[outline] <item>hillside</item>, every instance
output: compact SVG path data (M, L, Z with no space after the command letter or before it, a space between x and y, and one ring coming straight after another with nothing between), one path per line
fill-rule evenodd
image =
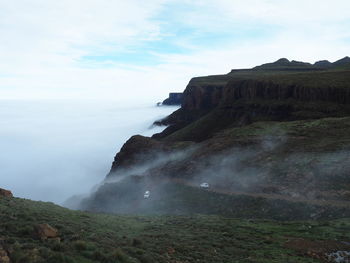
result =
M348 57L335 62L320 61L313 64L283 59L250 69L233 70L227 74L192 78L183 93L181 108L155 124L168 126L164 131L151 137L133 135L115 156L110 172L93 193L82 199L73 197L66 205L79 210L74 211L48 203L36 202L12 197L9 191L0 192L0 262L133 262L137 263L160 262L180 263L197 262L249 262L253 263L288 262L349 262L350 251L350 62Z
M81 203L81 208L93 211L121 213L158 213L189 214L193 213L216 214L233 217L267 218L281 220L293 220L339 218L349 217L350 205L350 179L348 175L350 170L350 72L344 69L348 60L344 59L322 68L323 62L312 65L283 59L251 69L234 70L227 74L193 78L184 91L182 107L166 118L157 122L158 125L169 125L163 132L152 137L132 136L116 156L109 174L101 187ZM142 194L149 189L152 197L145 201ZM207 182L210 186L209 190L199 189L202 182Z
M37 202L16 198L2 198L0 200L0 262L6 262L5 257L10 258L12 263L54 262L122 262L148 263L159 262L251 262L262 263L285 262L321 262L327 259L333 260L337 258L333 252L350 250L350 225L349 220L279 222L267 220L254 220L250 219L240 220L226 217L198 215L188 216L136 216L97 214L69 210L50 203ZM58 237L45 239L36 238L35 230L39 224L48 224L58 231Z
M215 118L221 121L215 124L207 123L213 131L205 131L206 138L212 136L215 131L226 128L230 125L240 125L262 120L283 121L349 116L350 112L350 63L344 63L348 61L345 57L331 67L322 69L312 66L295 70L293 62L287 63L288 67L281 70L279 61L252 69L242 70L232 70L229 74L216 76L199 77L191 80L185 90L182 106L179 110L157 123L163 125L171 125L163 132L153 137L158 138L164 138L177 130L181 129L208 114L215 114ZM203 140L195 135L185 140Z

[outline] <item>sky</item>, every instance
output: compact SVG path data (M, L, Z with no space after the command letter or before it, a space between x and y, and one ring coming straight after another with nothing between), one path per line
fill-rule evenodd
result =
M168 92L183 90L190 79L195 76L225 73L234 68L252 67L267 62L271 62L283 57L291 59L312 62L323 59L334 61L350 54L350 0L203 0L199 1L179 0L59 0L0 0L0 99L110 99L124 102L141 100L158 101L165 98Z

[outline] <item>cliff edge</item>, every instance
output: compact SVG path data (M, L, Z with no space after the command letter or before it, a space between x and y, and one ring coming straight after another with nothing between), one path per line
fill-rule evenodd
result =
M349 216L350 200L349 184L350 157L350 62L345 58L334 63L322 61L314 64L283 59L251 69L233 70L227 74L193 78L184 90L181 108L155 124L168 126L164 131L151 137L133 136L116 156L106 182L92 195L81 203L83 209L103 212L124 213L211 213L238 217L245 216L279 219L299 219L322 218L332 215L336 217ZM151 192L151 198L143 201L143 194L146 190ZM204 191L200 186L204 182L211 186ZM256 203L260 204L257 211Z

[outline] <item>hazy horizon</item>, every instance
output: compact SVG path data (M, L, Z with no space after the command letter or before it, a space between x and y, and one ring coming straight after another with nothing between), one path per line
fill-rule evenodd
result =
M112 101L66 101L62 100L50 101L8 101L0 100L0 124L2 128L0 132L0 144L2 148L0 155L1 174L0 175L1 187L10 189L16 196L35 200L50 201L60 204L73 195L87 193L95 185L101 182L110 169L114 156L129 137L135 134L151 135L162 130L162 127L151 128L153 121L166 116L178 107L156 107L155 104L145 103L141 104L119 105Z

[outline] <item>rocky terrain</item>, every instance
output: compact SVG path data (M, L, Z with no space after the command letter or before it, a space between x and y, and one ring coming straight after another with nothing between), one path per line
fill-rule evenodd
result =
M174 93L169 93L169 97L162 102L161 104L164 105L181 105L183 100L183 94L181 93L176 93L172 92Z
M132 136L116 155L109 174L91 195L81 200L70 200L79 211L74 211L49 203L38 202L17 198L8 190L0 189L0 263L50 263L61 262L78 263L103 262L140 263L245 262L249 263L298 262L350 262L350 57L334 62L322 61L312 64L282 59L250 69L233 70L228 74L195 78L190 81L183 94L181 108L155 124L167 126L165 130L151 138L138 135Z
M168 126L163 132L152 137L132 136L116 156L105 182L95 193L81 203L81 208L92 211L120 213L142 213L191 214L195 213L218 214L239 217L283 219L315 219L349 217L350 213L350 80L350 58L346 57L334 63L323 61L312 64L283 59L251 69L233 70L229 74L194 78L185 89L181 108L155 124ZM151 198L144 200L143 194L146 190L151 191ZM204 181L210 185L209 189L199 188Z

